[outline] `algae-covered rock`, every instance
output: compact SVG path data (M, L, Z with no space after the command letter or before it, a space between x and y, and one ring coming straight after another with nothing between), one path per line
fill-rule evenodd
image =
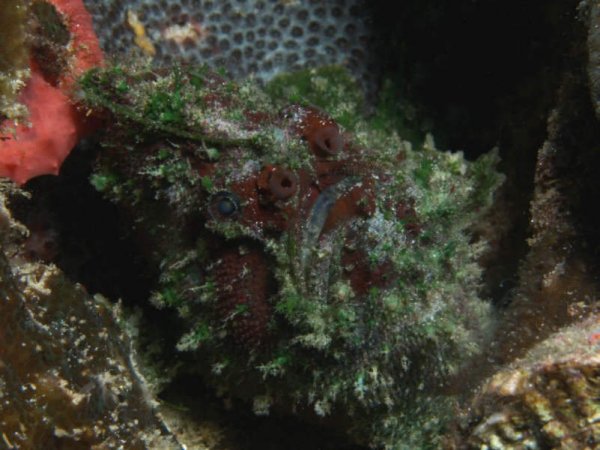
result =
M579 5L580 9L585 15L588 29L587 44L588 67L587 68L589 80L591 100L595 109L597 118L600 120L600 5L597 1L589 0L584 0Z
M510 304L502 311L502 325L494 339L495 345L489 350L490 358L503 365L522 355L524 351L563 327L581 319L597 308L599 295L596 263L598 244L596 209L589 206L596 204L600 194L597 181L600 144L600 135L593 108L589 100L584 70L577 68L565 78L559 91L555 108L549 112L547 123L547 137L538 151L534 179L535 184L530 205L529 220L531 234L527 241L528 253L521 261L519 269L519 282L513 293Z
M91 297L82 286L70 282L56 266L25 260L19 253L19 243L28 230L13 220L5 204L8 185L4 182L0 187L0 316L4 322L0 330L0 447L30 449L69 448L73 449L110 448L144 449L148 448L177 449L181 447L156 416L146 386L135 369L129 341L117 324L111 305L100 296Z
M600 137L593 106L589 98L588 74L584 63L570 66L557 93L556 104L547 116L547 135L537 154L532 197L530 202L528 252L520 262L518 283L508 304L502 309L496 336L487 350L486 362L476 367L489 375L474 397L467 401L457 436L449 440L449 448L470 449L596 449L600 444L600 356L599 338L600 324L597 268L598 254L597 211L592 205L598 204L598 156Z
M491 206L492 196L502 177L493 170L498 156L493 152L470 163L460 153L438 152L430 138L417 150L386 128L383 121L369 122L361 118L348 78L341 70L305 71L301 81L330 102L321 104L331 115L305 101L286 106L287 99L272 99L250 82L239 85L201 67L174 68L171 72L116 68L92 71L82 79L83 101L107 119L108 127L92 184L128 213L141 246L160 271L160 281L151 299L158 308L176 308L184 325L179 331L178 351L187 353L179 371L198 374L221 391L252 401L256 414L268 414L271 409L338 418L358 441L389 448L435 447L440 432L452 410L453 399L443 393L446 380L479 351L479 344L490 327L489 305L478 296L481 270L476 261L486 245L472 238L469 229ZM286 97L302 92L274 87L270 91Z
M527 355L493 376L484 384L474 401L469 414L464 418L461 434L449 447L464 449L535 449L550 448L573 449L597 449L600 441L600 317L595 315L555 334L529 351Z
M29 1L25 0L5 0L0 8L0 40L1 44L0 49L0 121L4 118L16 119L25 115L25 108L16 102L17 94L24 85L29 73L28 50L26 43L26 27Z

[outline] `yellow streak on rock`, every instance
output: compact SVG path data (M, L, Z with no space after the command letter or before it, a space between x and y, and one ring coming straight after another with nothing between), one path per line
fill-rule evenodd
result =
M150 56L154 56L156 53L155 47L149 37L147 36L145 28L143 24L139 19L136 12L128 9L127 20L128 24L135 36L134 38L134 42L146 55Z

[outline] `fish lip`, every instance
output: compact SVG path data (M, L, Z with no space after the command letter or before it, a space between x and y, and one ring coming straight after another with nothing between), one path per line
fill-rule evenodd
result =
M326 188L320 192L310 209L307 220L305 221L302 233L301 267L305 268L310 258L310 255L313 249L317 248L317 243L332 208L338 200L352 188L362 181L361 177L350 176L341 180L337 183Z

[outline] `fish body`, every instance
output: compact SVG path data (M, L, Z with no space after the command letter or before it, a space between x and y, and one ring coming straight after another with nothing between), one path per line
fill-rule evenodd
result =
M270 97L250 82L238 85L209 70L187 67L164 73L107 69L89 73L82 82L83 94L91 109L106 111L108 128L92 182L108 197L128 211L161 275L152 300L157 306L177 309L184 323L177 349L195 354L199 373L212 385L253 402L262 414L271 406L291 410L310 409L318 416L333 414L348 417L356 437L362 442L399 448L437 439L440 427L452 413L452 399L443 394L445 384L477 351L490 325L490 306L479 295L481 269L476 261L485 247L469 231L490 207L494 191L503 178L493 170L497 157L493 152L472 163L463 159L462 154L437 151L430 140L417 150L389 129L383 129L348 113L347 99L331 113L305 103L286 105L285 100ZM328 95L343 84L339 79L327 85L321 75L309 71L306 76Z

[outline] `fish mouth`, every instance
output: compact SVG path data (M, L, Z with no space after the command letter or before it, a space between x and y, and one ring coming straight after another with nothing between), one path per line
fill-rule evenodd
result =
M302 235L302 249L300 255L302 268L306 268L312 254L315 249L319 247L318 242L323 230L325 224L335 203L351 189L361 182L361 178L357 177L347 177L335 184L328 187L321 192L316 199L311 209L304 227Z

